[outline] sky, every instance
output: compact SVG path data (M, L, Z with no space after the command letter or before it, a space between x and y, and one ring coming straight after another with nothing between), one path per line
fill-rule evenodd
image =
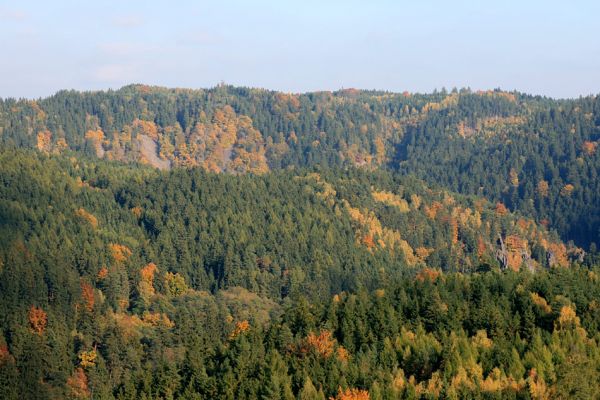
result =
M600 93L600 0L440 1L429 0L395 1L378 0L226 1L154 1L150 0L88 1L0 0L0 98L17 97L35 98L48 96L62 89L93 90L113 88L135 83L172 87L207 88L222 83L292 92L301 92L350 88L419 92L466 87L474 90L499 88L562 98Z

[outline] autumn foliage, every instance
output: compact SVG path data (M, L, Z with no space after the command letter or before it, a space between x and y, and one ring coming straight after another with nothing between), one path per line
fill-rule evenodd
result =
M367 234L362 237L362 242L368 249L372 249L376 247L376 244L373 238L373 235L369 234Z
M416 248L415 251L416 256L418 257L421 262L425 262L426 258L435 250L432 248L427 248L422 246Z
M84 302L85 309L89 312L92 312L95 304L94 289L90 284L82 280L81 284L81 288L82 298Z
M178 141L174 146L168 143L161 142L165 150L163 156L173 161L176 165L189 166L199 166L211 172L253 173L260 174L268 171L265 142L261 133L253 126L252 119L246 116L237 115L233 108L227 105L215 109L212 118L209 122L205 115L194 126L189 134L180 136L182 140ZM279 146L280 150L286 150L285 146ZM176 133L179 128L173 129Z
M66 383L70 396L76 399L85 399L89 398L91 394L88 385L88 378L85 373L81 367L75 370L72 375L68 378Z
M97 279L100 280L101 280L105 279L108 275L108 270L106 267L102 267L99 271L97 275Z
M156 124L153 122L139 119L135 119L132 124L132 129L139 134L145 135L155 140L159 139L158 138L158 130Z
M570 184L567 184L563 186L560 192L561 196L570 197L574 189L574 185Z
M595 153L598 146L598 142L586 141L585 140L582 146L582 147L585 154L590 156L594 154Z
M350 355L348 351L342 346L339 346L336 351L337 358L339 361L343 363L348 361L350 357Z
M477 241L477 254L480 259L486 252L487 248L487 247L484 240L480 237L479 237Z
M240 321L236 322L235 326L232 332L230 333L229 338L231 340L246 332L250 329L250 325L248 321L246 320L242 320L244 321Z
M113 260L117 263L122 263L124 262L131 256L132 252L127 246L113 243L109 246Z
M381 202L391 206L397 207L399 211L405 213L410 211L409 205L407 201L401 197L393 193L384 191L373 191L372 194L373 199L379 202Z
M138 218L140 218L142 214L143 211L141 207L140 206L136 206L131 208L131 212Z
M505 240L507 251L507 266L513 270L518 271L523 261L523 254L528 252L528 241L516 235L508 235Z
M500 216L506 215L508 212L508 210L504 204L500 202L499 201L496 205L496 213Z
M141 279L138 286L140 295L140 297L144 300L145 304L149 302L151 297L155 295L154 281L154 277L158 270L157 265L151 262L145 266L140 270L140 275Z
M83 208L79 208L75 213L76 215L85 221L91 226L95 229L98 225L98 221L96 217L92 214L88 212Z
M0 344L0 366L2 362L7 360L11 358L12 357L9 350L7 345L5 344Z
M154 312L156 313L145 311L142 317L142 321L147 324L155 327L159 326L164 327L170 329L176 325L170 320L166 314L162 313Z
M451 231L451 243L454 245L458 243L458 237L459 233L458 226L458 222L455 218L450 218L449 223Z
M569 267L569 263L566 246L562 243L553 242L548 244L547 249L549 253L549 265L554 266Z
M154 279L154 276L158 271L157 265L151 262L144 267L140 270L141 279L147 282L152 283Z
M0 153L2 239L0 249L0 398L111 398L252 398L259 397L313 399L424 398L597 398L600 358L597 338L600 321L600 281L595 246L574 247L595 227L594 167L599 159L597 129L596 98L577 111L566 101L549 115L539 114L552 100L532 101L529 96L487 93L415 94L399 100L391 93L353 91L304 95L282 95L226 87L189 94L148 87L130 88L96 97L95 93L59 95L41 102L51 116L45 123L38 112L11 112L21 101L0 101L0 140L10 146ZM142 165L93 160L95 148L100 158L136 163L148 155L140 149L151 141L153 154L177 169L166 173ZM563 141L558 128L576 126L577 135ZM566 161L546 163L546 147ZM68 140L73 152L51 155ZM5 396L5 383L15 389ZM278 171L256 177L270 168ZM34 149L12 149L13 144Z
M96 362L97 354L95 349L88 351L82 351L79 355L79 363L81 367L86 368L92 367L96 365Z
M357 237L357 242L365 246L372 251L375 247L386 248L391 252L398 250L402 252L408 265L415 265L419 260L410 244L402 238L400 232L383 226L373 211L367 210L362 210L352 207L345 199L341 202L352 220L356 223L357 227L356 235Z
M31 330L35 333L40 335L44 333L47 323L47 314L40 308L33 306L31 306L29 310L28 317L29 322Z
M426 216L431 219L435 219L438 212L443 206L440 202L436 201L435 201L433 202L432 202L431 206L426 205L424 209Z
M541 197L547 197L549 192L549 185L547 181L545 180L540 180L537 185L537 191Z
M538 294L534 292L531 292L530 295L532 302L542 311L547 314L551 313L552 312L552 308L551 307L543 297Z
M576 313L574 307L566 305L561 308L559 317L556 322L557 329L575 328L580 326L580 320Z
M50 151L51 147L51 144L52 134L49 130L46 130L38 132L37 137L37 149L46 152Z
M532 368L529 373L528 381L529 389L530 394L532 399L539 400L544 400L552 398L550 389L543 378L537 372L535 368Z
M420 282L423 282L428 281L433 282L437 280L441 275L441 272L438 270L430 268L424 268L416 274L415 279Z
M338 390L338 394L334 397L330 397L330 400L370 400L369 391L353 388L349 388L342 390L340 386Z
M520 186L519 185L519 179L517 171L515 169L511 169L509 173L509 179L511 186L516 187Z
M335 348L336 340L332 336L331 331L327 330L321 330L318 335L313 332L310 332L304 341L300 349L300 352L303 353L313 352L324 358L328 358L333 355Z
M99 128L93 130L88 130L85 135L85 138L91 142L94 147L95 152L98 157L102 157L104 153L104 148L103 150L102 144L104 140L104 132Z

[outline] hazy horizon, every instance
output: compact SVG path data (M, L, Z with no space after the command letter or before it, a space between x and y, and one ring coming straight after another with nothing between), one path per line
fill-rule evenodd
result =
M455 89L459 91L466 89L471 90L471 92L499 90L503 92L515 92L530 96L540 96L555 100L576 100L577 98L594 97L600 95L600 91L597 93L593 93L571 97L555 97L538 93L532 93L521 91L517 89L489 88L474 89L469 87L449 88L448 87L434 88L430 91L400 91L375 88L342 87L335 89L328 89L304 91L287 91L274 88L268 88L244 85L236 85L225 82L221 82L213 85L200 87L166 86L149 83L129 83L116 87L110 87L97 89L73 88L63 88L47 95L31 97L21 96L22 97L8 96L6 97L0 96L0 100L16 99L17 100L35 100L49 98L63 91L74 91L82 93L89 93L117 91L129 86L144 86L174 90L210 90L215 88L222 84L238 88L244 88L269 91L294 94L298 95L323 92L329 92L333 93L346 90L353 90L383 92L394 94L401 94L406 92L415 95L426 95L445 90L449 93Z
M358 2L256 2L252 4L236 1L222 3L185 1L167 5L156 1L105 2L101 4L80 4L74 1L63 0L51 3L0 1L0 46L4 59L0 66L0 98L44 98L64 89L87 91L117 89L132 83L196 89L213 87L219 83L297 93L350 88L396 92L430 93L434 90L468 87L475 91L495 88L557 98L574 98L600 93L600 43L597 39L595 16L600 15L600 4L590 1L575 1L570 3L533 1L526 4L510 1L499 4L482 4L464 1L452 4L436 1L405 4L390 1Z

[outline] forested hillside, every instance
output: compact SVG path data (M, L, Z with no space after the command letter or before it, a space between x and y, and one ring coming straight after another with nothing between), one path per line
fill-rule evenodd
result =
M585 253L525 215L511 212L500 202L459 194L392 171L363 168L288 168L265 174L219 174L200 168L157 169L148 166L112 162L63 150L65 154L8 148L0 151L0 399L82 398L295 399L496 398L596 398L600 384L600 304L600 280L596 254Z
M473 93L467 90L420 95L349 90L298 95L225 86L207 90L168 89L135 85L111 92L61 92L44 100L0 100L0 398L149 399L284 399L509 398L513 399L598 398L600 383L600 262L596 246L599 234L600 99L556 100L499 91Z
M50 157L31 151L2 151L1 158L2 243L11 257L23 252L41 256L37 262L50 264L59 270L73 268L81 275L107 276L110 264L129 260L142 264L153 263L180 275L196 289L212 291L232 286L241 286L276 300L295 293L327 298L331 293L379 285L382 281L399 276L408 268L427 267L448 271L472 272L482 268L492 268L534 271L550 267L568 267L572 262L589 263L581 249L563 244L557 236L531 220L508 212L504 206L475 197L467 197L429 188L421 181L381 171L348 170L304 171L281 171L261 176L216 174L197 169L177 169L167 172L70 157ZM109 293L115 307L130 295L120 295Z
M594 249L599 240L600 220L600 189L598 175L600 164L600 96L573 100L558 100L500 91L473 92L466 90L428 94L374 92L353 90L292 94L226 86L205 90L170 89L133 85L116 91L100 92L60 92L51 97L35 101L6 99L0 102L0 141L4 146L35 148L48 153L59 153L70 150L105 159L147 163L163 170L176 166L199 166L209 171L258 174L289 167L340 167L357 166L367 170L386 169L412 175L451 191L482 196L516 210L559 232L564 241L572 240L587 250Z

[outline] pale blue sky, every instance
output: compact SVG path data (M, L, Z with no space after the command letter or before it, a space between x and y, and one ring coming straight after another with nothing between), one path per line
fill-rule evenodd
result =
M469 87L473 89L501 88L557 97L571 97L600 93L600 1L511 1L376 1L311 1L151 1L131 0L109 1L0 1L0 97L44 97L61 89L93 90L118 87L131 83L194 88L211 87L222 81L231 84L297 92L354 88L428 92L436 88Z

